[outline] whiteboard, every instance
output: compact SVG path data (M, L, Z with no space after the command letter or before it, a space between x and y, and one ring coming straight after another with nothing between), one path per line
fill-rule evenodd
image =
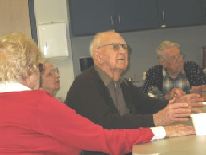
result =
M45 58L51 58L56 57L69 56L67 40L67 32L66 23L49 23L47 24L42 24L37 26L38 40L38 45L42 52Z

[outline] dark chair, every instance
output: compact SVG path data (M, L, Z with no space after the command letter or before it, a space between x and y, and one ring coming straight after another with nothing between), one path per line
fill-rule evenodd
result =
M81 72L82 72L87 69L94 65L93 59L90 57L81 57L79 61L80 61L80 68Z

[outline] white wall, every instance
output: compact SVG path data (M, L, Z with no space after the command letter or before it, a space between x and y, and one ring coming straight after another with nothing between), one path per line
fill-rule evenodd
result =
M35 10L36 21L37 25L40 24L50 23L55 22L63 22L68 23L67 14L67 7L66 0L34 0ZM62 97L60 98L65 99L66 95L67 92L74 79L73 66L72 62L72 58L71 43L69 38L68 41L68 45L69 57L67 57L56 59L51 59L52 62L58 67L60 71L60 75L61 87L58 93L57 92L57 97ZM69 30L68 28L68 32L69 34Z

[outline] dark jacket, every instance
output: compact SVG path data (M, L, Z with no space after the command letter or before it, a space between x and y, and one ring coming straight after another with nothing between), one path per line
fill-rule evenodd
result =
M144 94L143 94L141 90L134 86L130 81L124 80L121 84L122 89L124 98L127 106L131 113L126 115L120 116L115 106L111 97L108 89L100 78L98 74L93 67L84 72L76 78L71 87L68 93L67 92L66 102L69 106L73 108L80 114L88 118L95 123L102 125L105 128L130 128L145 127L149 127L154 126L153 118L151 113L156 113L159 109L163 108L167 103L166 101L159 101L153 98L149 98ZM104 153L84 151L83 155L105 155Z
M146 95L139 89L127 80L123 80L121 86L123 93L124 98L127 106L130 111L130 114L120 116L117 110L109 93L108 89L100 78L98 74L93 67L84 72L76 78L71 87L68 93L67 92L66 102L69 106L73 108L80 114L88 118L95 123L102 125L105 128L127 128L148 127L154 126L152 114L155 113L164 107L167 103L166 101L162 101L154 99L155 98L150 98Z
M184 70L187 78L191 86L198 86L206 84L206 76L203 71L195 62L191 61L188 61L184 63ZM155 65L147 71L146 78L144 83L143 90L146 93L148 93L150 87L153 86L157 87L161 92L163 88L163 66L161 65Z

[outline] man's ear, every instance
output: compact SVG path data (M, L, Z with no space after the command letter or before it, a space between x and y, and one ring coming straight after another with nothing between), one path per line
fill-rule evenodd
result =
M164 60L160 59L158 60L159 62L159 64L164 66L165 63Z
M100 51L99 52L97 48L94 53L94 59L98 64L102 64L103 63L103 59L102 55Z

